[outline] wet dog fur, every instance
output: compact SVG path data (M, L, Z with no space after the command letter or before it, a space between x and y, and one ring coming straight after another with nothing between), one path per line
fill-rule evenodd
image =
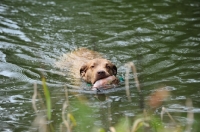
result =
M116 77L117 71L117 67L110 61L104 58L103 58L101 54L95 51L87 49L88 48L80 48L72 52L65 54L55 63L58 68L62 69L67 71L69 76L80 80L79 78L82 78L85 82L89 83L94 84L97 80L105 78L109 76L115 75Z

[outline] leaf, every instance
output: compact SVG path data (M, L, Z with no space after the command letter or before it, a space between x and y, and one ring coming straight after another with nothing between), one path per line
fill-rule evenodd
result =
M52 119L51 118L51 102L50 93L47 86L46 87L46 82L44 77L42 77L42 84L43 88L46 101L47 113L48 120Z
M68 114L69 119L72 121L73 126L76 126L76 121L73 115L69 113Z

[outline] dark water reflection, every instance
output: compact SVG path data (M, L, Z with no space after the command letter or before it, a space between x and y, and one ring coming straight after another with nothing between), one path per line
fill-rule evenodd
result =
M31 100L33 92L33 82L41 83L41 73L47 77L47 83L50 89L53 102L54 119L56 128L59 128L61 121L61 111L65 96L63 92L63 84L69 82L70 78L66 78L60 70L54 67L54 63L61 55L79 47L86 47L100 52L116 64L120 75L125 73L124 63L131 61L135 63L138 69L140 82L143 89L145 99L155 89L164 85L172 94L169 101L165 105L174 116L178 113L177 119L185 125L186 115L185 104L186 98L191 98L193 101L196 124L200 122L200 107L199 102L200 90L198 89L200 85L200 75L199 71L200 65L200 2L196 0L179 0L173 1L169 0L159 1L124 1L120 0L106 1L97 1L89 0L84 2L80 1L48 1L42 0L38 1L24 0L20 1L14 0L0 1L0 86L1 84L0 96L1 100L0 104L0 131L28 131L35 116L32 107ZM140 109L138 102L139 97L136 91L134 84L133 77L131 77L131 91L132 103L128 102L124 91L121 90L107 94L111 103L112 119L111 123L115 124L119 118L124 116L133 117L139 113ZM96 118L94 124L100 127L107 127L106 111L109 106L106 101L100 102L95 100L92 95L86 94L89 99L90 107L99 107L99 110L95 111L94 117ZM73 105L75 97L71 94L70 99Z

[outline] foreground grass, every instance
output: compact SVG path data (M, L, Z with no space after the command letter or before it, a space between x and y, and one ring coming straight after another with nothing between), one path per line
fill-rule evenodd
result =
M167 99L170 94L169 92L162 88L158 89L154 92L149 95L149 99L147 103L148 109L145 109L138 115L132 120L126 117L119 119L118 123L113 126L109 126L109 128L100 128L93 125L95 118L91 117L92 118L88 118L84 115L93 115L94 110L93 110L88 106L87 101L84 97L82 98L78 97L77 100L78 100L75 106L73 106L80 110L77 112L70 112L69 107L70 109L70 102L68 96L68 91L65 86L65 93L66 99L63 104L62 113L61 112L62 118L62 122L60 125L59 131L61 132L65 131L70 132L74 131L81 132L104 132L108 131L113 132L170 132L168 131L175 132L188 132L192 131L193 121L194 116L192 110L192 101L188 99L186 102L186 106L191 109L189 109L187 115L187 122L184 126L175 120L169 113L166 108L162 107L161 114L160 116L153 114L154 110L162 106L163 101ZM42 85L45 99L44 103L40 94L37 90L37 84L34 85L34 92L32 100L33 108L36 113L36 116L34 121L32 127L35 131L44 132L54 132L55 130L52 124L52 120L51 115L52 117L51 98L50 93L46 84L45 78L43 76L42 81ZM129 87L128 77L130 68L133 71L137 88L139 93L141 94L139 83L136 73L136 69L133 63L127 64L126 81L125 81L127 97L130 102L131 102ZM36 101L38 98L41 102L43 110L38 111L37 108ZM167 124L163 120L163 115L167 115L170 120ZM82 122L78 123L77 121ZM85 126L89 126L88 128Z

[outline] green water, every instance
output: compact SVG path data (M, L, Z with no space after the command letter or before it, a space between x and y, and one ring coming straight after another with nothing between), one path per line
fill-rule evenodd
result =
M197 131L200 120L200 92L199 88L200 84L200 4L199 0L171 0L155 1L139 0L135 1L127 0L99 1L91 0L83 1L79 0L73 1L56 0L52 1L42 0L1 0L0 3L0 131L29 131L36 116L31 103L33 92L33 83L36 82L42 94L41 83L41 75L44 75L51 93L53 118L52 120L56 131L60 131L59 126L62 121L61 115L62 105L65 100L63 85L70 82L70 78L65 76L64 72L56 68L54 64L63 53L67 53L80 47L86 47L102 53L118 67L118 75L125 75L125 68L124 64L128 62L134 62L137 68L140 83L143 90L143 94L144 100L148 100L148 95L156 89L163 86L171 92L170 99L163 104L173 116L177 120L184 125L186 124L187 109L185 106L186 99L189 98L193 100L194 125L193 132ZM121 117L133 118L142 111L139 103L140 97L137 92L132 75L130 80L131 96L132 102L128 101L124 89L106 94L108 100L102 101L96 100L94 95L82 93L75 94L70 94L69 100L72 105L76 103L76 96L84 96L88 98L91 109L96 108L91 116L95 118L93 124L87 124L89 128L94 125L98 127L107 129L111 125L115 125ZM161 108L157 108L155 114L159 115ZM79 112L74 105L72 111ZM79 120L78 124L84 123ZM125 88L122 84L121 89ZM110 114L107 112L110 108Z

